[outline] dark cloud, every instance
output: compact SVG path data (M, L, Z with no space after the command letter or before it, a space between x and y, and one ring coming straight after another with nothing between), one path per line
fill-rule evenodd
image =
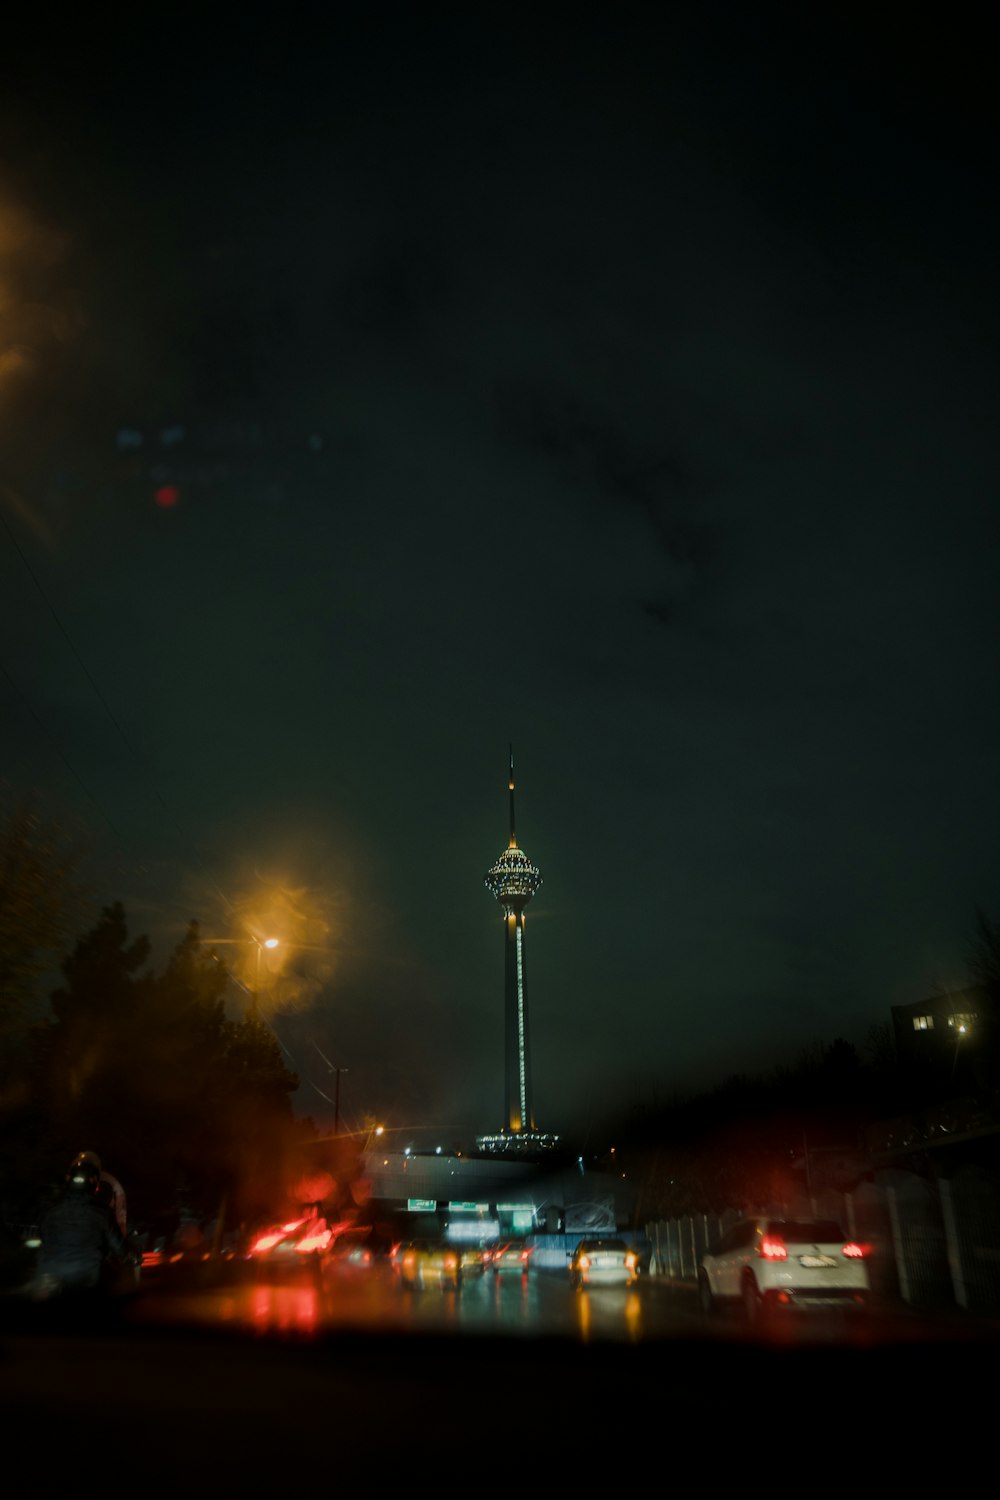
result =
M997 709L989 689L996 629L995 112L984 63L957 24L895 26L864 8L631 7L520 21L445 7L298 7L286 15L251 6L239 24L152 4L121 27L89 17L50 37L19 17L3 58L4 223L29 226L35 250L4 252L0 352L32 347L31 377L0 389L4 536L0 554L7 773L86 810L103 883L162 944L192 914L227 921L224 902L265 870L329 902L351 930L331 970L293 968L310 1003L283 1013L290 1050L348 1068L354 1106L489 1124L502 1096L500 927L482 875L506 840L505 747L516 744L520 834L545 879L528 915L538 1114L559 1123L598 1096L665 1089L867 1025L961 967L972 910L995 899Z

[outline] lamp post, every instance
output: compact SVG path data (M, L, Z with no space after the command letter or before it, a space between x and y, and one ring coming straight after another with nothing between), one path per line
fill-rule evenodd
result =
M963 1039L968 1034L968 1023L963 1019L955 1016L950 1018L955 1032L955 1047L951 1072L953 1078L956 1072L960 1046Z
M220 945L239 946L252 943L255 949L255 971L252 991L248 985L234 975L232 976L242 990L250 995L249 1013L255 1019L259 1019L259 999L261 983L261 951L265 948L272 950L280 946L281 940L275 936L261 939L252 934L244 938L213 938L203 940L208 947L213 948Z
M256 948L256 966L254 990L251 1011L254 1019L259 1019L260 973L261 953L264 948L272 950L278 946L280 940L275 937L270 937L263 940L253 937Z

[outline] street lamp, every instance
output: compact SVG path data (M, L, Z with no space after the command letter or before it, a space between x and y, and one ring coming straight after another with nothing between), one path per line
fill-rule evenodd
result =
M261 952L265 948L272 950L278 946L280 941L277 937L271 937L261 940L254 936L252 940L256 947L256 966L254 992L252 1000L252 1014L255 1019L259 1019L260 971Z
M261 983L261 970L260 966L261 952L264 948L272 950L280 946L281 940L275 936L261 939L252 934L244 938L217 938L205 939L204 942L211 948L222 945L237 947L251 943L255 946L255 972L252 993L248 985L234 975L236 982L245 993L250 993L250 1014L256 1018L259 1013L259 998Z
M969 1029L967 1018L963 1016L955 1015L949 1018L949 1023L955 1030L955 1048L953 1057L952 1076L956 1073L959 1054L959 1049L963 1039L968 1035Z

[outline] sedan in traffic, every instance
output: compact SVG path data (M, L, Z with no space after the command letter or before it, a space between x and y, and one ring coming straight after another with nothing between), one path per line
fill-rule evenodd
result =
M459 1252L461 1275L466 1276L476 1276L482 1274L489 1262L489 1252L486 1247L475 1245L463 1245Z
M527 1274L532 1251L530 1246L521 1241L510 1241L499 1244L492 1252L489 1261L489 1268L497 1276L516 1274L523 1276Z
M437 1287L447 1290L457 1290L461 1281L460 1252L456 1246L437 1240L418 1240L405 1243L400 1247L396 1261L400 1282L406 1288L412 1290L430 1287Z
M261 1229L254 1236L246 1253L246 1259L261 1272L269 1274L300 1271L307 1267L318 1267L331 1241L332 1229L324 1217L314 1214L307 1215Z
M639 1257L622 1238L614 1237L600 1237L581 1240L570 1257L569 1270L571 1285L580 1290L595 1285L631 1286L639 1276Z

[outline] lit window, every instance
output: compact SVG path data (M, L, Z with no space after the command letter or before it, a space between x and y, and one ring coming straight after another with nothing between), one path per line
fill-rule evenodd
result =
M948 1025L963 1034L968 1032L976 1018L975 1013L956 1013L948 1018Z
M934 1019L932 1015L913 1016L913 1026L914 1030L921 1031L932 1030L934 1027Z

